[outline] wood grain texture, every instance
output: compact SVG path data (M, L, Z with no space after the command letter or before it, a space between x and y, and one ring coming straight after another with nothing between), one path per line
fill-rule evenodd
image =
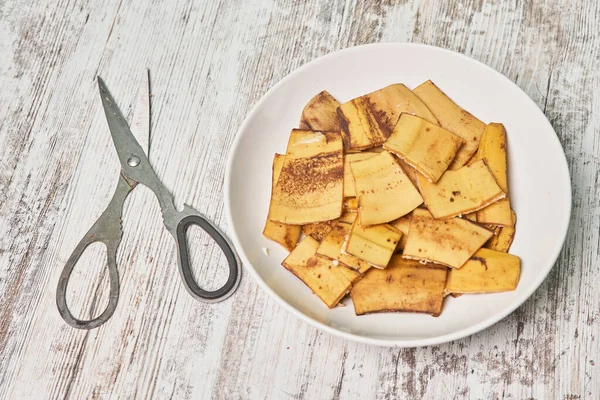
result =
M359 2L336 0L279 1L104 1L67 0L27 2L3 0L0 7L0 199L0 398L72 397L239 398L353 398L594 399L600 392L600 295L597 287L600 271L600 8L596 1L549 0L536 2L467 0L462 2L415 1ZM316 330L279 307L245 275L236 295L226 302L208 306L193 300L182 287L176 266L174 242L162 226L158 205L147 189L137 188L124 210L124 238L118 253L122 292L115 316L99 330L79 332L63 324L53 300L60 270L79 239L104 209L116 184L118 162L98 100L95 77L101 73L124 111L130 112L143 66L152 72L152 124L151 162L180 204L186 201L225 229L222 198L225 161L237 129L248 111L273 84L307 61L347 46L382 41L410 41L435 45L462 52L493 67L517 83L549 117L567 154L573 185L573 210L570 232L557 264L539 290L513 314L480 334L445 345L403 350L371 347L345 341ZM102 253L93 248L74 275L68 301L82 316L98 312L107 301L107 281L97 260ZM207 247L200 246L198 278L216 285L227 277L223 261Z

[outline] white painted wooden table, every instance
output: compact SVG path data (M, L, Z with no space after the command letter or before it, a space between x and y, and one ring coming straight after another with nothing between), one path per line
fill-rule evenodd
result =
M0 0L0 300L0 398L121 397L253 399L268 398L357 398L600 399L600 179L600 9L596 0L434 2L411 0L381 4L337 0L183 1L35 1ZM383 41L407 41L427 43L465 53L504 73L532 97L554 125L567 154L573 182L573 211L570 233L558 263L536 294L512 315L484 332L447 345L405 350L378 348L350 343L315 330L278 306L246 274L236 295L224 303L207 305L194 301L183 288L176 267L176 251L170 235L162 228L158 206L148 189L137 188L124 210L124 239L118 253L123 290L116 313L106 325L90 332L74 331L61 320L53 300L60 270L77 242L106 206L117 180L118 163L98 97L95 78L100 73L121 105L129 113L143 67L150 68L153 80L151 162L180 205L185 200L225 229L222 198L225 161L239 125L252 106L273 84L304 63L329 52L357 44ZM107 282L96 249L87 253L69 289L69 301L82 317L98 311L107 301ZM197 276L215 287L227 278L223 262L210 251L193 255L201 266Z

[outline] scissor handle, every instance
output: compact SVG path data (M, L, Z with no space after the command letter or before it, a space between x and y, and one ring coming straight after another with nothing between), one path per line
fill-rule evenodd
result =
M176 230L174 234L178 249L178 259L179 269L184 285L189 293L196 299L203 302L210 303L218 302L226 299L234 293L240 281L241 275L241 269L240 262L234 249L228 240L215 226L196 211L185 204L184 211L178 214L179 219L176 225ZM219 247L225 256L229 267L229 275L225 284L220 288L213 291L208 291L201 288L194 279L193 272L190 266L190 254L186 237L186 233L188 228L193 225L198 226L206 232Z
M60 276L57 291L56 300L58 309L62 317L66 323L75 328L82 329L93 329L105 323L113 314L117 306L119 294L119 279L116 261L116 254L118 246L118 241L98 238L88 232L75 249L67 261ZM88 246L94 243L104 243L106 250L108 274L109 272L110 287L109 302L105 310L96 318L89 320L81 320L76 318L71 312L66 301L66 293L69 280L75 266Z
M119 279L116 261L116 253L122 237L121 228L121 215L123 204L127 196L135 186L135 182L128 181L121 173L118 183L112 198L107 208L81 240L67 261L60 276L57 288L56 300L58 309L62 317L70 326L80 329L93 329L105 323L113 314L117 306L119 295ZM105 310L96 318L89 320L80 320L73 316L66 303L66 293L69 280L75 266L88 246L94 243L102 243L106 246L107 264L110 282L109 303Z

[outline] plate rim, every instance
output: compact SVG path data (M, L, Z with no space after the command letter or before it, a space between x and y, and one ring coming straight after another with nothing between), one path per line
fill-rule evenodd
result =
M385 42L359 45L336 50L318 57L300 66L281 79L264 93L244 119L238 130L229 151L226 167L224 187L225 214L227 219L229 235L245 267L250 273L261 288L287 310L309 324L332 335L355 342L385 347L393 347L412 348L446 343L461 339L482 331L494 325L511 314L531 297L545 280L555 265L565 243L569 231L572 212L572 190L571 173L564 149L555 130L544 113L527 93L522 90L518 85L503 74L486 64L467 55L443 48L426 44L406 42ZM271 93L276 91L280 86L293 79L304 70L324 59L345 53L359 51L368 47L393 47L397 49L404 47L424 48L445 53L451 56L458 56L469 62L473 62L501 78L508 84L516 87L541 114L550 130L555 134L553 139L561 150L563 167L567 174L568 189L566 193L568 206L567 219L561 240L561 246L554 250L551 258L553 261L543 274L539 275L530 287L517 298L505 310L467 328L451 333L420 339L392 339L368 337L339 330L314 319L300 311L283 299L266 283L255 269L244 252L234 227L231 209L231 179L234 156L237 152L244 131Z

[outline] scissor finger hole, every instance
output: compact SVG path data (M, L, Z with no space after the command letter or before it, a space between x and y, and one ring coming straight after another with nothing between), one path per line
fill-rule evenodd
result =
M106 308L109 301L110 283L107 265L106 247L103 243L97 242L89 245L84 251L74 267L67 285L66 292L66 301L70 311L75 318L83 320L89 320L98 317Z
M190 255L189 260L194 279L200 288L207 291L214 291L224 286L228 279L229 275L229 271L227 259L217 243L202 229L196 225L192 224L187 227L185 234L187 246Z

